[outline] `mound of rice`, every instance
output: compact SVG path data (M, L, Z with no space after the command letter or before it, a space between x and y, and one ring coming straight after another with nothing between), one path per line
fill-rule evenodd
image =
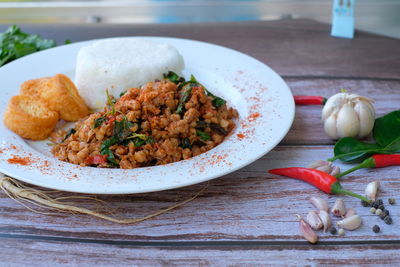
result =
M106 89L108 89L109 93L118 98L121 93L132 87L138 87L156 79L162 79L165 72L172 71L180 74L184 67L184 62L182 57L174 47L168 44L155 42L147 40L134 38L115 38L96 42L88 46L81 48L78 54L76 66L75 81L80 94L84 99L87 105L94 110L103 108L106 102Z

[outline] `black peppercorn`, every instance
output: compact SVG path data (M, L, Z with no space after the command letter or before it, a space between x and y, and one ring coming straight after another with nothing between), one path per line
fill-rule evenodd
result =
M389 212L386 210L384 210L379 216L382 220L387 216L389 215Z
M362 200L361 199L361 204L363 207L367 207L370 206L370 203L366 201Z
M379 205L378 201L374 201L373 203L372 201L372 207L375 207L373 208L378 209Z
M380 231L380 227L378 225L374 225L372 229L374 231L372 232L379 233Z
M394 205L396 201L394 198L390 198L389 197L388 202L390 205Z
M386 216L384 219L384 222L387 224L392 224L392 218L390 216Z
M332 235L336 235L337 231L338 230L334 227L331 227L329 231Z
M382 204L378 206L378 209L381 209L383 212L385 209L384 204L383 206Z
M383 200L382 199L378 199L377 201L379 205L383 205Z

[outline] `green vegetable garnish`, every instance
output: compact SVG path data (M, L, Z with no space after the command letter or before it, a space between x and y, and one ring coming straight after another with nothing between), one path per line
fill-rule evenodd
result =
M189 85L187 85L182 89L181 96L178 106L175 112L175 113L180 114L182 114L184 110L184 105L190 98L190 96L192 91L192 87L189 83Z
M96 119L95 118L94 125L94 129L100 127L106 120L107 122L107 118L105 117L101 117Z
M196 130L196 134L198 135L201 140L206 141L210 140L211 138L211 137L208 133L198 130Z
M106 89L107 105L110 109L110 111L106 114L109 115L115 115L116 111L115 108L115 104L116 102L114 98L109 94L108 89Z
M125 116L121 121L115 121L113 132L114 137L116 137L119 143L123 141L131 135L131 131L130 128L133 127L133 123L129 121L128 120Z
M347 162L360 161L373 154L389 154L400 153L400 109L387 114L386 115L375 120L373 131L373 137L376 143L368 143L360 141L354 138L348 137L342 138L335 144L334 151L335 156L328 160L332 161L339 159L342 161Z
M226 102L225 100L217 96L216 96L206 89L205 86L201 85L196 79L193 75L191 75L190 82L192 83L196 83L202 86L204 89L207 95L213 98L212 103L214 107L218 108L224 105Z
M227 135L228 133L224 128L217 124L213 123L211 123L210 126L211 129L219 134L223 135Z
M112 167L116 167L119 165L118 161L115 157L110 148L112 146L118 143L118 139L114 136L104 141L101 145L100 150L100 154L103 155L107 155L107 160Z
M184 138L181 143L180 145L183 149L187 148L191 149L192 148L192 144L190 142L189 138Z
M63 140L63 142L70 136L75 133L76 133L76 130L73 128L71 128L66 135Z
M54 47L56 46L56 42L54 40L46 39L41 38L39 35L33 35L26 33L22 32L18 26L14 25L8 28L4 33L0 33L0 66L5 64L16 59L32 53Z
M186 80L182 77L181 77L174 72L173 71L169 71L167 74L163 74L164 79L166 79L176 84L181 83L179 82L183 82Z
M141 134L133 133L126 139L132 139L133 144L134 142L135 147L144 146L142 145L154 143L154 141L153 137L145 135L146 134Z
M128 92L126 91L122 91L124 92L121 92L119 96L120 96L120 98Z

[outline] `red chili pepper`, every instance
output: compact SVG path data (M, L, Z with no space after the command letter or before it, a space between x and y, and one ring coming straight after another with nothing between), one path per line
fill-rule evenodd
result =
M350 173L359 169L366 168L379 168L383 167L400 165L400 154L388 154L390 155L382 154L376 154L364 160L363 162L356 166L348 170L337 175L335 176L338 178Z
M103 164L107 162L107 155L93 155L95 156L90 156L86 158L85 163L91 165L96 165Z
M298 105L323 105L326 103L327 99L321 96L294 96L295 104Z
M293 167L289 168L285 168L275 169L269 170L269 173L279 175L281 175L296 179L301 180L313 185L323 191L330 194L343 194L352 196L358 198L367 202L371 202L367 198L347 190L343 188L339 182L338 182L337 178L329 174L315 169L298 167Z
M108 124L109 124L115 121L116 120L116 116L115 115L111 115L106 118L109 119L105 122Z

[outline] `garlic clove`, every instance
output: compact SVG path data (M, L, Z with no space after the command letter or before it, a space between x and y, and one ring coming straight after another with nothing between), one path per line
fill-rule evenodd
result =
M338 139L339 137L337 131L337 124L336 126L337 120L337 113L335 113L325 119L324 124L324 131L333 139Z
M380 183L379 181L375 181L368 184L365 190L365 193L367 197L368 198L375 201L376 199L377 193L380 188Z
M318 240L318 236L307 222L302 219L300 215L295 215L298 217L299 221L299 229L304 238L311 243L315 244Z
M344 215L345 215L346 211L345 205L343 199L339 198L335 201L335 203L333 207L332 207L331 211L334 216L340 217Z
M332 169L330 173L330 175L335 176L340 173L340 167L335 165L334 166L333 164Z
M356 137L358 134L360 126L360 123L358 119L357 113L355 112L351 103L345 103L341 108L338 113L336 123L337 131L337 135L340 137Z
M339 93L330 97L325 104L322 111L322 120L326 120L329 117L334 113L338 111L338 107L342 106L346 101L347 93Z
M349 217L337 222L337 224L338 226L347 230L354 230L360 227L362 222L361 217L358 215L354 215L350 217Z
M375 113L373 107L369 103L369 105L365 102L357 102L354 107L354 109L358 116L359 117L360 125L358 136L358 138L362 138L368 135L372 130L374 125L375 119Z
M321 166L314 169L319 170L321 171L329 174L332 169L333 168L328 165L323 165L325 166Z
M331 227L332 223L328 212L324 210L320 210L318 214L318 215L321 220L323 224L323 231L325 232Z
M349 210L348 208L344 217L346 218L350 217L357 214L356 213L356 212L354 208L349 208Z
M310 201L318 210L323 210L327 212L328 212L329 208L328 203L327 201L319 197L312 197L311 196Z
M320 229L324 226L322 221L318 215L317 212L313 211L310 211L307 215L306 220L311 227L312 228L315 230L319 230Z
M310 168L315 169L322 166L326 166L329 165L329 162L324 160L317 160L313 162L307 167Z

